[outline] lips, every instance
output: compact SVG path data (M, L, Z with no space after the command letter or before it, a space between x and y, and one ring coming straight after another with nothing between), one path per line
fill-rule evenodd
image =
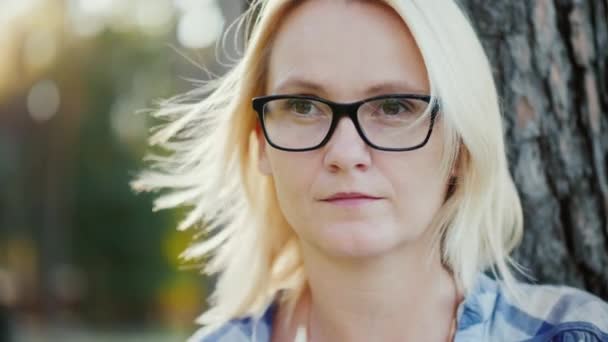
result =
M324 201L331 201L344 200L365 199L373 200L376 199L381 199L381 197L378 197L370 195L364 193L354 192L340 192L332 195L321 200Z
M343 207L356 207L375 202L384 198L375 196L369 194L357 192L340 192L331 195L321 200L322 202Z

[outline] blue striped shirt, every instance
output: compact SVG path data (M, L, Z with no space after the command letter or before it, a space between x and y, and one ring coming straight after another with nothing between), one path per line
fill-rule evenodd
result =
M508 300L501 286L494 280L484 274L480 274L470 294L458 307L457 320L457 330L454 338L454 342L501 341L529 341L540 342L551 341L594 342L599 341L608 342L608 304L588 293L571 287L561 286L518 284L519 289L525 296L524 304L516 305ZM269 342L272 329L273 316L277 306L276 302L270 304L260 317L249 317L232 320L204 338L197 338L195 334L189 341L211 342L222 341L233 342L249 341L254 342Z

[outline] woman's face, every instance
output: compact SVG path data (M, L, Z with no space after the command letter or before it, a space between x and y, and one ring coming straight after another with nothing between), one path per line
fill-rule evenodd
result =
M350 119L343 117L328 144L318 149L305 152L287 152L273 148L266 143L260 144L260 171L273 177L281 210L288 221L304 243L329 255L345 257L365 257L382 255L406 244L417 241L421 237L444 200L447 185L439 174L442 152L442 130L436 124L428 144L419 149L403 152L390 152L373 149L362 140ZM352 102L378 95L393 93L408 93L429 94L429 84L421 55L408 29L399 16L388 7L377 2L308 0L299 5L286 16L275 37L270 57L266 94L302 94L313 95L337 102ZM258 140L263 138L258 130Z

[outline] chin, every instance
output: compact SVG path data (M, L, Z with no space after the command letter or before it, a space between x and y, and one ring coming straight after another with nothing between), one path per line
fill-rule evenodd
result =
M334 224L323 227L320 231L315 232L315 240L322 250L328 254L336 257L347 258L364 258L375 257L390 253L390 251L408 239L400 235L396 228L385 225L377 224L371 225L367 223L349 223Z

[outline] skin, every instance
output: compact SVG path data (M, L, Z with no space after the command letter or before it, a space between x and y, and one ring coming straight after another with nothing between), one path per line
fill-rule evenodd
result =
M342 119L328 144L317 150L305 152L287 152L274 149L266 143L259 144L259 170L273 178L281 210L299 238L308 279L308 290L298 303L294 321L285 322L285 308L279 308L274 326L273 341L293 341L298 324L307 326L313 341L404 341L408 340L444 341L448 340L459 295L451 275L441 264L438 251L431 253L429 224L445 199L447 184L439 175L443 144L441 125L436 125L430 140L422 149L404 152L388 152L376 150L366 145L349 119ZM422 57L408 28L393 10L378 2L308 0L290 11L279 28L270 55L266 94L309 94L340 102L350 102L385 93L429 93L429 83ZM339 192L358 192L370 195L377 199L325 201L327 197ZM264 141L258 128L258 139Z

